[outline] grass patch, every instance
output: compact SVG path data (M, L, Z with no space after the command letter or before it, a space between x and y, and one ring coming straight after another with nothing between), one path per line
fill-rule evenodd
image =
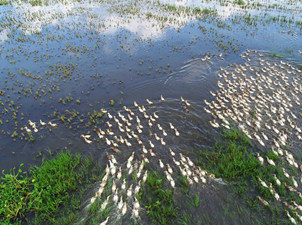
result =
M263 217L262 220L271 223L283 221L286 217L284 213L280 212L281 205L274 197L268 188L263 187L260 183L259 178L269 184L270 183L274 184L274 187L277 192L282 198L289 202L293 200L300 201L296 195L287 191L283 183L285 182L292 186L292 180L287 178L283 175L282 168L284 163L272 150L263 155L263 159L267 157L274 160L277 166L266 165L262 167L256 156L251 141L242 133L237 130L232 131L224 131L222 135L222 140L216 142L213 148L209 150L204 150L199 152L200 157L196 160L198 165L212 173L217 177L222 178L234 187L234 191L245 199L250 208L257 211L263 215L263 211L266 210L270 215L270 220L268 221L267 217ZM269 207L264 208L256 198L257 194L270 203ZM275 174L283 185L277 186L274 178ZM293 174L295 173L290 170L296 170L295 168L291 167L286 169Z
M243 5L246 3L242 0L235 0L234 3L234 4Z
M269 54L271 57L282 59L280 58L283 58L283 55L281 53L277 53L274 52Z
M9 2L4 0L0 0L0 5L8 5L9 3Z
M89 183L92 179L96 179L96 171L91 171L91 168L96 168L91 159L82 159L80 154L73 155L69 152L62 152L52 159L44 161L41 166L34 166L29 169L28 173L22 171L22 163L17 171L14 169L7 173L1 178L0 189L0 222L4 222L33 221L34 224L45 224L46 220L48 225L56 222L56 216L59 216L60 207L65 204L75 209L79 207L80 203L74 192L79 191L81 186ZM71 219L75 217L74 215L68 215Z
M139 200L144 206L148 215L149 215L153 224L158 224L163 225L172 224L176 220L177 216L177 208L174 203L174 200L172 190L163 187L163 179L157 172L149 173L146 183L143 187L139 193Z
M198 164L202 166L202 168L207 168L218 177L225 179L231 182L239 183L244 186L247 184L246 180L251 177L256 177L259 171L260 165L259 161L256 159L254 155L249 153L248 148L252 146L251 141L244 135L237 130L234 131L224 132L222 136L223 136L224 142L216 143L214 147L214 151L201 151L200 154L201 156L198 161Z

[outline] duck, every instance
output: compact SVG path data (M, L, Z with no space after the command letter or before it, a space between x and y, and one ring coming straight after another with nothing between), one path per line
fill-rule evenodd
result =
M47 124L41 120L40 119L40 123L43 127L44 126Z
M262 204L266 206L269 206L269 203L265 200L259 196L257 196L257 197Z
M143 154L142 155L144 162L149 163L149 161L147 157Z
M135 138L138 138L138 135L135 134L134 131L131 131L131 135Z
M133 203L133 207L138 209L139 207L140 209L140 205L136 197L134 197L135 199Z
M127 191L127 197L131 198L130 197L132 196L132 190L133 184L131 184Z
M154 111L153 115L155 119L158 119L159 117Z
M85 136L86 135L81 134L81 136L87 144L91 144L92 142L92 141L87 139Z
M148 152L145 146L143 144L142 151L143 149L143 153L147 154Z
M170 174L166 171L164 171L165 174L168 181L172 180L172 178Z
M100 139L103 139L104 137L101 133L97 131L97 134Z
M277 185L280 186L281 185L281 181L277 178L276 174L274 174L274 178Z
M121 198L117 206L118 209L121 210L123 206L123 198L121 195Z
M290 178L290 175L286 172L284 168L282 168L284 176L287 178Z
M133 166L131 165L128 171L128 175L131 175L133 171Z
M267 157L266 156L267 160L267 161L270 165L275 166L275 165L274 161Z
M133 145L131 143L126 140L128 139L124 139L124 141L126 145L126 146L131 147Z
M162 132L164 136L167 136L167 134L165 130L163 128Z
M164 168L164 165L161 159L159 159L159 162L160 168Z
M152 157L156 157L156 154L151 150L153 149L149 149L149 152Z
M146 118L148 119L149 117L149 121L154 122L156 121L151 115Z
M134 207L132 211L133 216L137 218L139 215L139 209Z
M160 138L161 144L165 146L166 144L166 143L163 139L162 137L161 140Z
M160 97L161 101L165 101L165 98L161 95Z
M125 201L123 204L122 211L122 215L125 215L127 211L127 205Z
M108 120L106 123L110 129L112 126L112 125Z
M117 189L117 185L116 187L115 181L113 181L112 186L112 193L116 191Z
M169 148L169 151L172 156L175 156L175 153L173 152L171 148Z
M103 114L107 113L107 110L106 110L102 108L101 109L101 113L105 113Z
M27 133L31 133L31 130L26 126L24 126L24 130L25 129Z
M148 171L146 170L142 180L144 181L142 182L145 182L147 178L148 174Z
M154 144L149 140L149 144L151 148L154 148Z
M141 179L138 184L135 188L134 192L136 195L139 191L141 187L140 182L141 184Z
M108 216L105 221L101 222L100 225L106 225L110 217L111 216Z
M57 127L57 124L53 123L50 121L47 123L52 127Z
M150 105L152 105L154 103L148 99L146 99L147 103Z
M286 211L287 215L290 220L292 224L297 224L296 220L292 217L291 216L288 211Z
M36 123L31 121L32 120L28 120L28 124L33 128L37 127L36 126Z
M166 165L169 173L172 174L173 174L173 171L170 165L167 163Z
M158 129L162 131L163 129L160 124L157 124Z
M184 102L186 106L190 106L191 105L186 99Z
M174 163L178 166L180 166L180 162L175 160L175 159L176 158L172 157Z
M124 178L122 185L121 184L121 188L123 191L126 187L126 180Z
M102 212L104 210L105 210L106 207L108 203L108 201L110 197L110 194L102 204L101 207Z
M128 162L132 162L134 158L135 152L132 152L128 159Z
M129 120L132 121L133 119L129 113L128 115L127 115Z
M107 115L109 119L112 119L113 118L111 114L108 112Z
M112 145L111 144L111 142L107 139L109 138L105 138L105 141L108 146Z
M116 166L110 161L112 160L109 160L110 166L110 172L112 176L115 175L116 171Z
M171 129L174 130L175 128L171 122L169 124Z
M117 174L117 178L120 180L122 176L122 174L121 167L119 167Z

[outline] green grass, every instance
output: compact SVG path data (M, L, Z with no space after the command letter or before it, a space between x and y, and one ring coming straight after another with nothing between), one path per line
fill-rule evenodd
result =
M234 4L243 5L246 3L242 0L235 0L234 3Z
M171 189L168 189L163 186L163 179L157 172L149 173L146 183L141 190L139 194L139 200L144 206L148 215L151 219L152 223L155 224L165 225L172 224L176 220L177 216L177 208L174 202L173 193Z
M278 58L280 59L284 57L283 56L281 53L276 53L274 52L270 54L271 57Z
M213 14L217 14L217 12L216 11L212 9L204 8L202 11L203 14L206 15Z
M75 192L80 190L80 187L91 182L92 179L96 179L96 171L92 171L92 168L96 168L91 159L82 159L80 154L73 155L69 152L62 152L52 159L44 161L41 166L34 166L29 169L28 173L22 171L22 163L17 171L14 169L7 173L1 178L0 189L0 223L9 222L27 221L32 220L34 224L45 224L46 220L48 224L56 223L56 218L60 212L60 207L64 205L78 210L80 203L78 197L79 193L75 194ZM75 215L69 213L65 219L67 222L75 218Z
M223 136L224 142L216 143L214 147L215 151L201 151L200 153L199 164L204 168L208 168L218 177L231 181L240 182L240 184L245 184L247 179L251 177L256 177L258 172L259 172L260 164L253 154L248 153L248 148L252 146L251 141L237 130L234 131L224 132L222 136Z
M284 167L284 162L276 155L271 150L261 155L265 158L267 157L274 160L276 166L267 165L265 166L261 166L259 161L257 160L254 147L251 142L244 134L237 130L233 131L224 131L221 140L216 142L212 149L208 150L203 150L199 152L199 157L196 164L212 173L214 173L216 177L222 178L232 186L234 191L246 200L249 207L254 210L258 211L261 215L265 215L264 211L266 210L270 215L270 220L263 216L262 220L271 223L283 221L284 223L285 215L280 210L281 205L273 196L269 190L261 185L258 178L260 178L268 184L270 183L275 184L275 180L273 176L275 174L282 183L286 181L287 184L291 185L291 179L285 178L282 171L282 167ZM283 184L279 186L275 185L274 186L276 190L282 198L289 202L292 200L300 201L296 195L288 192ZM268 208L264 208L256 198L257 195L259 195L271 204ZM296 169L292 167L286 168L291 174L295 174Z
M0 0L0 6L3 5L8 5L10 3L8 1L4 0Z

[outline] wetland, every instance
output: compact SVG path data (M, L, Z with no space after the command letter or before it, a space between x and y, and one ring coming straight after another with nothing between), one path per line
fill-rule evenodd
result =
M189 224L302 224L302 110L302 0L273 1L253 0L83 0L22 0L0 0L0 170L0 224L7 224Z

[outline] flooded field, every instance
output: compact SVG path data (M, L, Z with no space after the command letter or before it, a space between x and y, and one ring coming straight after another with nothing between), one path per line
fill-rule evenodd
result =
M4 224L243 224L302 224L302 155L300 151L302 146L302 1L220 0L221 1L161 0L40 1L0 1L0 168L3 172L0 194L0 222ZM58 180L63 177L65 160L84 165L73 175L76 179L51 197L40 198L46 189L51 189L55 184L45 183L37 196L30 191L39 189L35 182L39 182L37 168L53 164L53 171L45 174L58 173ZM28 188L22 181L17 188L14 181L24 179L21 171L12 179L6 174L14 174L13 168L19 169L20 164L29 180ZM10 186L23 193L14 197L5 197ZM44 208L44 199L53 199L54 207ZM59 195L66 196L62 201L57 200Z

